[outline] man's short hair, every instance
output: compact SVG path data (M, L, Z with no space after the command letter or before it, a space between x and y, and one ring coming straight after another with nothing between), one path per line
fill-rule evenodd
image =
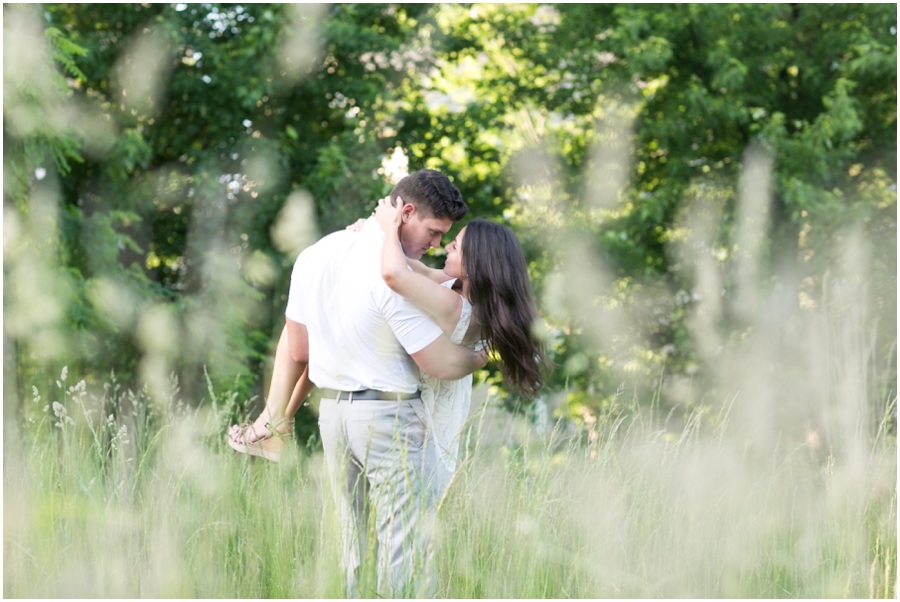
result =
M441 219L448 218L455 222L463 218L468 213L468 207L464 201L458 188L443 174L434 170L424 169L415 172L405 177L398 182L390 194L391 202L395 202L398 196L402 198L404 203L412 203L423 216Z

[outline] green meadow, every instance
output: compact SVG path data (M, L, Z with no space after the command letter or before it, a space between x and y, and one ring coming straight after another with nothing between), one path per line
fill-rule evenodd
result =
M882 428L871 441L840 456L825 452L813 433L805 442L762 447L744 437L733 413L733 401L697 406L682 417L664 416L626 397L589 427L567 428L563 421L542 433L530 421L499 410L485 387L479 388L463 446L464 459L439 509L433 546L438 596L455 598L840 597L896 597L896 440ZM4 597L120 597L239 598L340 597L339 536L322 456L314 444L293 446L279 465L238 455L225 445L223 433L235 396L217 394L213 405L193 410L171 398L158 400L109 382L98 396L68 378L54 390L36 394L28 403L25 428L4 440Z

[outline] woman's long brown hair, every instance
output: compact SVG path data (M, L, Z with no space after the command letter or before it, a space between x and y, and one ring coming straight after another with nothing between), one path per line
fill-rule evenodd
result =
M539 317L527 271L527 266L521 245L515 235L508 227L481 219L474 219L468 223L462 242L462 259L469 283L469 293L473 308L473 317L481 327L483 338L488 341L491 349L497 352L507 384L527 398L533 398L542 389L543 379L542 371L550 365L542 341L533 335L532 326Z

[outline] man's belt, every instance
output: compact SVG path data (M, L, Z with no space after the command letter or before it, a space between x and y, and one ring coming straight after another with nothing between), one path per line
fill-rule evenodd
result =
M399 401L416 398L420 397L420 392L408 393L389 392L370 389L365 389L354 391L342 391L326 388L319 389L322 399L334 399L338 401L343 399L352 401L355 400L395 400Z

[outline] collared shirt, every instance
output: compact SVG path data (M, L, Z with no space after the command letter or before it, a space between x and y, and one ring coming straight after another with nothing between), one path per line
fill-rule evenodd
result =
M428 346L442 334L442 330L429 315L387 287L381 276L381 258L384 234L374 218L369 218L360 232L339 231L325 237L302 252L296 260L292 274L286 317L307 326L309 341L309 379L318 386L348 391L366 389L412 393L417 389L417 373L415 364L409 356Z

